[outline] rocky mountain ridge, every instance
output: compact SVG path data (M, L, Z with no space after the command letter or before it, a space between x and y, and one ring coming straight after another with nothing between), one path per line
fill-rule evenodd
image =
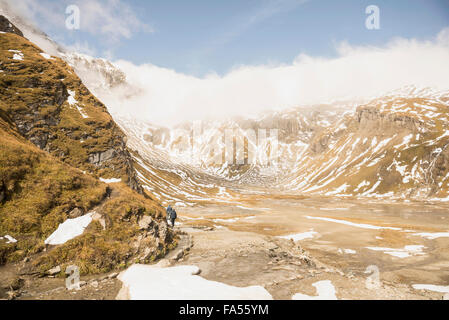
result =
M352 197L366 197L398 199L444 200L448 198L448 184L447 148L449 131L447 118L449 96L448 92L408 86L362 102L306 108L265 114L258 119L232 119L219 122L203 122L201 134L194 137L194 124L183 124L173 128L164 128L129 118L117 117L118 122L128 136L128 143L139 157L139 162L145 161L144 169L139 166L139 176L144 186L152 190L162 198L177 198L179 203L193 205L194 189L202 191L201 199L239 199L239 193L257 186L289 193ZM223 136L226 129L232 129L237 139L247 139L246 130L273 129L277 129L278 134L276 163L272 166L249 165L224 162L215 166L212 161L218 154L222 160L227 154ZM198 181L187 186L176 185L177 177L197 177ZM266 153L269 148L266 144L255 149L258 155ZM163 180L164 163L174 167ZM218 147L215 154L211 153L210 146L214 142ZM180 200L186 192L191 198ZM151 175L151 179L141 178L146 175ZM160 183L153 184L158 178Z

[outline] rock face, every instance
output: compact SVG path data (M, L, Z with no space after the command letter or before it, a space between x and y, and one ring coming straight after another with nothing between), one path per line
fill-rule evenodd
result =
M2 181L0 185L0 203L3 203L6 198L6 187L3 181Z
M89 161L90 163L95 165L100 166L105 162L112 159L116 156L116 152L114 149L110 149L104 152L100 152L94 153L89 155Z
M69 214L69 218L72 219L77 218L83 215L84 213L84 211L82 209L78 208L74 208Z
M149 216L143 216L139 221L139 223L138 223L141 230L145 230L149 229L149 228L153 223L153 219Z
M438 92L428 89L416 92L412 87L411 92L390 94L373 100L358 107L352 115L314 137L304 158L296 164L295 174L288 178L287 188L295 189L299 191L330 195L361 196L381 198L390 197L429 199L446 199L449 195L448 144L449 146L449 94L445 92Z
M419 120L414 117L410 115L390 113L382 113L379 109L374 106L364 106L357 109L356 117L360 127L366 130L390 130L394 129L398 130L405 129L411 132L417 132L419 127L423 125Z
M0 31L2 32L13 33L22 37L23 37L23 33L15 26L5 17L2 15L0 15Z

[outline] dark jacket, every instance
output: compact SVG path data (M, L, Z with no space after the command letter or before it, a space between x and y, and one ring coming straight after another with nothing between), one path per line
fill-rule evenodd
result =
M172 210L173 210L171 206L169 205L166 210L167 218L168 219L172 218L171 217L171 214Z
M169 205L166 210L168 220L169 219L175 219L177 218L177 214L175 210Z

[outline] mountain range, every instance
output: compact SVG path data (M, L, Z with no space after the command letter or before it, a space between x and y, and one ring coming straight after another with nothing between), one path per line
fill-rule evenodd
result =
M257 118L232 118L212 121L182 122L170 128L108 110L107 100L119 96L126 102L127 97L141 94L142 89L129 84L125 73L110 61L66 50L37 29L9 13L5 7L0 10L4 15L0 16L0 182L0 236L8 235L17 241L0 241L0 263L19 261L33 255L27 272L44 272L53 267L75 262L82 266L82 272L104 272L139 261L148 262L161 257L177 244L177 235L169 229L164 218L164 206L171 203L177 207L205 205L211 203L235 206L242 199L268 197L277 194L304 196L345 197L359 199L369 198L397 200L449 201L449 92L411 86L362 100L342 100L319 105L300 106L282 111L265 112ZM95 218L82 235L60 245L49 247L44 241L65 221L76 218L92 212Z

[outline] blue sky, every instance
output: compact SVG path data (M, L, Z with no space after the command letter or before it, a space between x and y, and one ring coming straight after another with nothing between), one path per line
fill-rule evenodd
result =
M149 63L194 76L203 76L209 73L225 74L234 68L243 65L256 65L290 63L301 53L328 58L338 55L334 47L345 41L352 45L368 45L381 46L396 37L415 38L419 40L430 39L445 27L449 26L449 0L371 0L367 1L361 0L230 0L222 1L200 0L77 0L45 0L40 7L30 4L29 8L36 23L53 38L66 45L81 48L94 55L107 57L115 60L122 59L138 64ZM78 4L81 10L81 29L71 31L64 28L64 7L73 3ZM369 30L365 28L365 7L375 4L380 8L380 30ZM105 10L89 10L91 3L99 4ZM119 31L122 27L129 33L124 36ZM38 0L24 0L25 4Z

